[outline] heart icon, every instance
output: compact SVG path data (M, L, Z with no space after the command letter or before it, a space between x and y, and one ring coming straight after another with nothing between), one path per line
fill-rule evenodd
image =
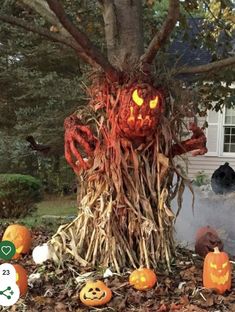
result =
M9 246L2 246L1 249L2 253L7 256L8 255L11 253L11 247Z

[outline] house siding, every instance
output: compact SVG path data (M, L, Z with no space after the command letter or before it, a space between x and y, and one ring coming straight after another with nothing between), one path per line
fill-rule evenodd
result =
M235 157L228 157L208 156L201 156L191 157L191 155L188 159L188 170L187 174L190 179L194 179L198 174L201 170L202 171L210 178L215 170L221 165L222 165L226 162L228 162L231 167L235 170Z
M210 178L215 170L226 162L235 170L235 153L231 153L230 155L223 154L223 132L221 132L223 128L223 114L218 112L212 111L208 111L208 117L198 117L197 122L198 126L202 127L206 120L208 123L208 128L206 128L205 133L207 137L207 143L208 153L202 156L193 157L188 153L187 167L187 174L190 179L194 179L198 174L198 173L202 171ZM185 168L185 164L183 162L181 158L177 161ZM231 88L235 88L235 84L233 84ZM186 119L187 123L188 122L193 120ZM190 133L187 138L190 138Z

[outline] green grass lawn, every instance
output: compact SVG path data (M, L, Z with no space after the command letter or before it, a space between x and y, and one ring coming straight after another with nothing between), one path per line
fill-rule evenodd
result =
M37 210L31 215L27 216L23 218L15 219L0 219L0 224L11 223L17 223L24 224L29 227L46 226L58 227L58 225L68 222L70 219L66 220L66 217L71 218L77 214L77 208L76 197L63 197L57 196L59 197L49 197L42 201L37 204ZM48 216L58 216L62 218L53 218Z
M76 198L73 199L64 197L56 197L58 198L53 198L46 200L43 201L37 204L38 209L35 213L35 216L52 215L62 216L75 215L77 210Z

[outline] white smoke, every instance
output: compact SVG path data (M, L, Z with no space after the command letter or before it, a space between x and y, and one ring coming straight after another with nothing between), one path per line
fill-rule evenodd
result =
M195 237L195 233L199 227L209 225L215 228L224 243L224 249L231 254L235 256L235 192L223 195L217 195L208 187L194 187L195 196L194 215L192 209L192 193L186 188L184 195L182 209L177 219L175 226L176 231L175 236L176 240L187 247L194 249ZM175 200L172 204L173 210L176 211L177 207L177 203Z

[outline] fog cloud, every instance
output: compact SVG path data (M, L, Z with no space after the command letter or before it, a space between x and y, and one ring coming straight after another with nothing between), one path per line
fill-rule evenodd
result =
M194 249L195 235L196 232L199 227L209 225L215 228L224 243L224 249L234 256L235 254L235 192L223 195L218 195L213 192L209 186L200 188L194 187L195 194L194 215L192 209L192 194L187 188L185 191L182 209L177 219L175 226L176 231L175 236L176 240L182 244ZM172 205L173 210L176 210L177 204L175 200Z

